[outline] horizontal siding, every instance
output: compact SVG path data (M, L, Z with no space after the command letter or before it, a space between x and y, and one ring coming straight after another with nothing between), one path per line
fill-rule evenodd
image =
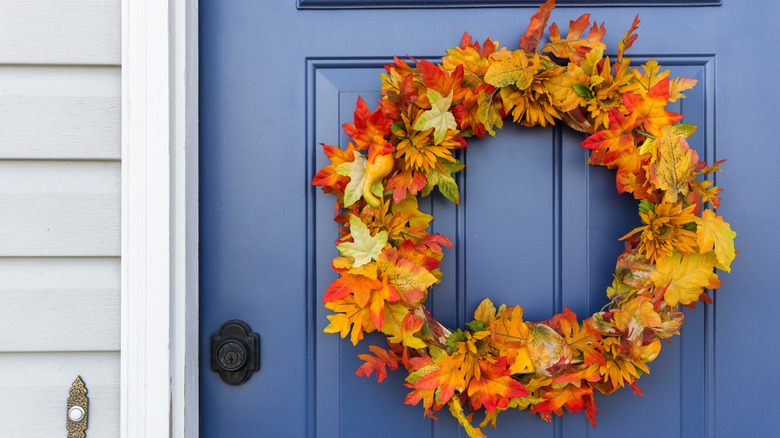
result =
M120 323L120 258L0 258L0 303L4 303L0 311L0 351L11 352L36 351L119 351ZM31 328L40 335L31 337Z
M87 159L116 160L120 159L121 139L121 68L115 67L0 66L0 159Z
M119 65L121 57L121 33L120 0L0 0L0 64L76 64Z
M0 223L0 256L119 256L120 250L120 164L116 162L0 161Z
M30 437L41 438L61 438L66 436L65 422L68 391L79 374L86 384L89 400L89 411L87 436L91 438L119 437L119 352L104 353L0 353L0 418L2 422L0 436L12 438Z

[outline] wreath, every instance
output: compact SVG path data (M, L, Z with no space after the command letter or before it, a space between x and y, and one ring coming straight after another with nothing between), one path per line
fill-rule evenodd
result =
M678 333L684 318L679 306L694 306L697 301L712 303L704 290L720 287L714 268L730 272L736 234L716 211L720 190L707 175L719 170L720 161L708 167L686 141L697 127L680 123L682 116L664 108L684 95L680 93L696 85L695 79L671 78L652 59L637 70L623 54L637 38L638 16L619 44L614 63L604 53L604 25L591 24L587 14L572 22L564 38L555 23L549 27L549 43L539 46L555 1L549 0L534 14L517 50L509 50L488 38L481 46L465 33L459 47L448 50L440 65L412 58L412 66L397 57L381 76L382 99L373 113L359 97L353 123L342 125L351 140L345 150L323 144L325 154L333 162L320 170L311 183L337 196L335 220L341 225L333 267L340 275L324 293L325 308L335 311L325 332L348 335L355 346L367 332L380 331L388 336L389 349L371 345L356 375L369 377L375 371L379 383L401 364L406 368L407 404L422 404L428 417L446 406L471 437L485 437L471 422L471 411L485 410L480 427L495 427L498 412L513 408L537 413L549 422L553 413L584 411L595 428L594 390L608 395L627 384L640 394L635 382L659 353L662 341ZM543 322L524 321L522 307L495 306L488 298L480 303L466 329L448 330L424 306L429 289L443 278L438 267L445 247L454 246L445 236L427 232L433 217L418 210L417 195L427 196L436 187L449 200L459 203L458 185L452 175L465 167L452 153L466 146L466 137L492 135L508 116L526 127L561 122L589 136L580 144L591 151L588 163L615 169L617 193L630 193L638 200L641 225L624 235L625 250L619 257L605 308L581 322L569 308Z

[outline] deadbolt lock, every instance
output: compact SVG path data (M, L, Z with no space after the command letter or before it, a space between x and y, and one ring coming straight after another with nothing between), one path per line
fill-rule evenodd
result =
M211 369L219 374L223 381L231 385L239 385L244 383L250 378L251 374L259 370L259 356L260 344L259 335L252 332L247 324L239 320L231 320L222 325L218 333L212 334L211 339Z

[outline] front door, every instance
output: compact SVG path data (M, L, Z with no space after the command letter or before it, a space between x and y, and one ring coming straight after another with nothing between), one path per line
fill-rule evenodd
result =
M447 437L464 436L456 422L443 410L438 423L424 417L422 408L404 405L403 370L381 383L354 375L368 343L357 345L323 332L329 312L321 306L324 292L337 275L330 266L338 233L332 218L335 199L309 184L317 170L327 163L319 143L346 147L348 138L339 126L351 121L359 95L373 108L380 95L380 74L395 55L434 60L459 43L464 30L481 42L489 37L514 50L537 6L525 2L395 1L246 0L200 0L201 239L201 424L203 437ZM435 218L433 228L456 243L444 253L444 281L433 289L428 305L438 320L451 328L462 327L483 297L497 304L522 305L528 320L544 320L568 306L583 319L606 304L605 291L623 244L618 238L639 224L633 198L615 195L614 172L586 165L587 153L579 144L585 136L566 127L524 128L508 123L496 138L472 139L459 156L467 168L458 175L462 201L457 207L436 193L420 202ZM523 411L501 414L497 431L488 430L488 436L603 437L715 437L715 413L722 413L718 431L737 430L740 419L715 409L724 393L715 391L715 307L700 307L686 313L683 335L672 340L639 383L645 397L637 397L629 388L595 399L600 413L595 431L582 414L567 414L548 423ZM717 119L715 109L738 103L717 98L716 91L739 81L734 53L749 21L731 18L740 13L730 0L724 6L700 6L718 2L666 1L664 7L649 7L659 2L635 0L631 6L571 8L562 0L550 19L562 28L585 12L607 27L606 45L612 50L639 13L639 38L627 54L638 65L652 57L677 75L699 80L686 99L669 108L700 128L690 141L704 161L735 157L737 144L715 144L736 121ZM260 370L241 386L228 386L210 368L210 335L231 318L244 320L261 338ZM455 7L465 3L499 5L524 3L513 7ZM735 294L731 280L715 296ZM741 214L732 208L727 219L739 223ZM738 163L724 167L732 174L740 172ZM728 199L741 195L729 190Z

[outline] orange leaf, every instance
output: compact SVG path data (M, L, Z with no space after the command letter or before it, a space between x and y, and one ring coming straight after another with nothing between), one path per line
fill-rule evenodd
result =
M376 356L365 354L358 355L358 357L366 362L359 367L356 372L356 376L369 377L375 369L377 381L381 383L387 376L387 368L394 372L398 367L398 363L400 359L393 351L388 351L370 344L369 348Z
M594 21L593 26L587 36L581 37L582 32L586 30L590 24L589 20L590 14L585 14L575 21L571 21L566 39L561 39L558 27L554 22L551 26L549 36L551 42L544 46L543 51L552 53L555 57L568 59L573 63L577 65L581 64L588 52L594 49L606 49L606 45L601 40L606 34L603 22L600 28Z
M529 331L528 326L522 321L523 311L520 306L516 306L510 309L507 309L491 323L492 340L498 344L510 348L518 348L526 345L529 337Z
M590 159L591 163L608 165L617 159L619 155L625 152L630 154L636 147L636 141L633 129L638 125L636 113L626 117L617 110L611 109L609 113L610 128L593 134L580 143L585 148L593 150Z
M456 391L461 393L466 387L466 383L464 379L464 373L461 369L465 356L463 355L453 355L455 356L443 355L436 364L437 369L421 377L411 387L418 389L437 389L440 391L439 398L441 404L445 404L452 398Z
M354 124L346 123L342 125L345 132L355 141L358 150L369 150L369 162L373 163L376 155L387 154L394 151L393 147L385 138L389 138L392 119L386 119L381 108L377 108L373 114L369 111L366 104L360 96L357 103L354 115Z
M649 182L658 188L664 190L664 201L673 203L678 201L678 195L686 196L689 192L689 184L690 178L696 168L698 161L698 155L696 151L689 148L687 141L683 136L675 134L669 126L663 126L660 131L660 135L658 139L658 162L648 166Z
M365 306L368 302L370 291L374 289L380 289L382 286L378 280L369 278L364 276L345 273L342 277L334 281L327 289L323 298L324 303L340 300L351 293L356 297L357 301L361 306Z
M639 125L643 125L647 131L655 136L659 136L659 131L662 126L673 124L681 120L684 116L664 109L669 99L669 81L668 77L659 81L649 89L645 98L632 93L624 93L624 102L627 110L631 113L636 113L636 120Z
M394 287L400 294L405 303L410 304L418 302L424 298L427 288L433 285L437 281L436 277L423 267L419 266L407 259L399 257L397 249L392 247L385 250L380 256L377 262L380 271L387 275L388 283Z
M480 361L479 365L481 372L480 378L474 378L469 382L468 391L472 409L479 409L483 404L487 411L492 412L497 408L507 408L510 398L524 397L530 394L523 385L510 377L511 372L507 367L507 362L505 357L500 357L497 362L492 364L485 361Z
M544 31L552 10L555 6L555 0L549 0L541 5L537 12L532 17L529 25L519 44L520 49L532 52L536 50L544 33Z

